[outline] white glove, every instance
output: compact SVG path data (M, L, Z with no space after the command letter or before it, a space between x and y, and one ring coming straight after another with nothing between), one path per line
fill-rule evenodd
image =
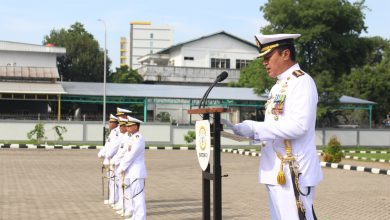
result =
M233 129L234 124L229 121L225 119L221 119L221 124L226 125L227 128L232 129Z
M254 137L254 131L252 129L252 121L246 120L241 123L234 125L232 129L233 129L233 132L237 135L253 139Z

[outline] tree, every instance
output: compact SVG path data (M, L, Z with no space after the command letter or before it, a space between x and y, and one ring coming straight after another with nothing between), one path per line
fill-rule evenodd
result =
M336 163L340 162L343 156L343 154L341 149L341 145L336 136L332 136L327 146L324 151L323 159L325 162Z
M191 131L186 132L188 133L184 135L184 139L187 144L189 144L193 142L196 138L196 134L195 131L189 130Z
M363 12L366 8L363 0L352 3L347 0L271 0L259 9L264 12L264 18L271 23L260 30L264 34L283 33L299 33L303 35L296 40L298 62L299 61L303 69L315 76L325 70L335 77L338 77L349 73L351 68L362 65L366 59L369 52L371 41L358 36L367 29L364 23L365 16Z
M170 122L171 120L171 116L169 112L161 112L157 114L156 117L158 121L163 122Z
M333 126L337 121L336 117L339 112L333 110L339 105L339 99L341 95L335 84L335 78L326 70L321 72L315 79L317 87L319 97L319 101L317 109L317 125L320 125L322 127L326 127Z
M371 60L372 62L362 67L352 69L351 74L343 77L341 87L344 94L374 101L378 103L374 108L373 115L376 122L380 122L390 110L390 96L388 95L388 88L390 88L390 41L376 38L375 41L380 42L377 46L376 52L371 55Z
M120 68L116 68L116 72L110 75L108 80L109 82L120 83L142 83L143 81L143 79L141 75L139 75L138 71L133 69L129 70L129 68L126 64L125 66L121 66Z
M63 141L63 134L67 132L67 130L65 126L56 125L56 126L53 127L53 128L55 131L58 138L56 139L59 141Z
M45 35L43 43L45 45L49 43L66 48L66 55L58 58L57 62L58 70L64 81L80 81L99 82L103 82L104 62L104 50L100 49L98 42L94 39L93 35L87 32L82 24L77 22L70 27L67 31L63 28L59 30L52 30L49 35ZM107 58L107 75L110 74L111 59Z
M46 139L45 135L45 131L43 123L40 122L35 125L34 129L27 133L27 135L28 139L34 143L39 144L40 144L43 139Z
M241 70L239 82L235 83L229 83L229 86L234 87L241 87L254 88L256 94L262 94L270 90L275 81L275 80L269 77L268 76L265 69L262 64L260 60L256 59L256 60L252 61L248 66Z

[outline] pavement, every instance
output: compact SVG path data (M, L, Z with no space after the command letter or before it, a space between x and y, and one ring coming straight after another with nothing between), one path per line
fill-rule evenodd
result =
M101 184L100 162L97 158L97 150L63 150L55 149L51 150L39 149L0 149L0 219L4 220L25 219L38 219L42 220L51 219L122 219L113 210L103 203ZM146 161L148 173L146 184L147 220L198 220L202 218L201 187L201 171L194 151L147 150L146 155ZM316 189L315 209L319 220L357 220L362 219L379 220L390 219L390 176L373 174L346 170L323 168L324 180ZM268 209L268 200L265 187L257 182L258 165L260 158L226 153L221 153L222 173L230 176L222 179L222 211L223 219L270 219Z

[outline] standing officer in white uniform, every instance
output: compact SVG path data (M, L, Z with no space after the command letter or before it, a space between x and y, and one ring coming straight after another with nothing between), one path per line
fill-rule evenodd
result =
M103 163L102 172L105 170L106 172L104 177L110 179L110 167L109 169L110 160L106 155L107 151L111 148L112 141L119 135L118 118L111 114L110 113L109 126L110 132L108 137L103 148L99 151L98 156L98 157L103 159ZM108 204L109 202L109 200L104 200L104 204ZM108 181L108 185L110 182L111 181ZM108 194L109 196L109 191Z
M318 156L316 152L315 136L316 109L318 98L316 86L313 80L308 74L301 70L299 65L295 60L295 49L293 40L301 34L277 34L275 35L255 35L260 53L259 57L263 57L263 64L269 76L278 80L271 90L266 105L266 113L264 122L259 122L247 120L234 126L233 131L237 134L261 141L263 145L261 152L259 172L259 182L265 184L269 195L269 203L272 220L300 220L304 219L311 220L316 218L312 208L315 192L315 187L323 178ZM293 177L298 184L293 184L292 179Z
M105 154L107 150L110 147L108 147L110 140L115 133L115 129L117 128L118 124L118 118L111 114L110 113L110 117L108 126L110 130L110 133L106 141L104 146L98 153L98 158L100 158L104 159L103 165L108 165L109 160L105 158Z
M109 159L109 183L108 181L109 188L108 193L109 197L108 200L108 204L113 205L117 199L116 194L118 193L114 190L115 184L115 182L116 178L114 168L113 168L111 159L112 159L118 150L120 144L121 138L119 134L120 134L119 126L114 129L115 135L112 135L112 138L110 138L110 142L104 156L108 161ZM131 113L131 111L126 109L121 108L117 108L116 116L118 117L118 122L120 118L122 118L126 119L127 115L127 114ZM110 135L111 137L111 132Z
M128 116L127 131L131 136L128 147L127 151L124 156L119 166L119 171L123 172L125 176L125 183L128 190L125 191L126 198L132 200L133 207L126 207L126 209L132 210L133 214L131 220L145 220L146 216L145 187L145 179L147 176L145 162L144 158L145 148L145 142L143 137L139 131L140 127L141 121L135 118ZM125 205L127 206L127 202Z
M119 127L117 127L116 135L110 140L110 144L106 151L105 156L109 161L110 168L109 189L109 199L108 204L114 205L117 202L118 198L118 194L117 190L114 189L116 184L116 179L115 172L112 159L117 152L119 148L121 141L122 136L120 136L121 132ZM118 117L118 121L122 119L128 120L127 119L127 114L131 113L131 111L126 109L120 108L118 106L116 116Z
M120 173L118 176L117 168L121 159L123 158L124 152L124 146L128 139L127 130L126 128L127 118L119 118L119 125L120 133L118 139L118 143L119 143L117 152L116 153L110 160L111 168L114 172L115 174L115 184L113 185L114 203L113 209L118 208L119 210L118 206L121 206L120 202L122 201L121 198L121 193L122 191L120 187L118 189L118 182L121 178L120 177Z
M113 166L116 173L116 179L115 190L118 194L118 198L115 205L114 209L119 211L116 212L119 214L123 214L124 210L123 202L122 175L118 168L123 157L128 148L130 137L127 131L127 123L128 121L126 117L126 119L120 118L120 122L119 123L122 135L120 144L119 148L117 152L112 159L112 166ZM128 215L127 216L131 214L129 209L129 211L124 215Z

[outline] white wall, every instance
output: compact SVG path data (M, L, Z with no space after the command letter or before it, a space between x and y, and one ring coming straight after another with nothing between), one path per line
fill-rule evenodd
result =
M385 129L381 130L377 129L373 130L368 129L364 130L358 130L331 129L327 130L316 130L316 144L319 146L326 145L332 136L336 136L342 146L390 146L390 129ZM56 136L53 127L56 125L65 126L68 131L63 135L65 143L102 143L102 124L99 122L63 122L59 123L51 121L49 122L44 122L45 132L48 141L56 141ZM141 125L141 132L149 145L157 144L172 145L178 145L185 144L184 135L190 130L194 130L194 126L178 127L160 123L148 123ZM35 121L14 121L2 120L0 123L0 143L16 141L27 141L27 133L33 129L36 123ZM221 142L222 146L230 146L251 145L247 142L238 142L221 137Z
M140 65L137 59L147 54L150 54L151 50L155 53L163 49L170 47L173 43L173 31L171 26L165 25L160 26L148 25L133 25L133 59L132 61L133 65L133 69L137 69ZM129 38L127 48L128 53L127 56L130 56L130 36ZM151 34L153 34L153 38L151 38ZM130 62L128 58L128 66Z
M352 131L334 130L329 130L331 131L326 131L326 134L325 143L329 143L330 139L334 136L335 137L337 137L337 139L342 145L351 146L359 144L356 142L358 141L357 137L357 133L356 131Z
M375 145L382 146L382 145L386 146L390 146L390 131L388 130L384 131L361 131L360 134L360 145L364 146L371 145Z
M14 64L17 66L42 67L56 67L56 54L50 53L26 52L4 51L0 51L0 66L7 66L9 63L12 67Z
M175 62L175 66L197 67L201 67L210 68L211 58L230 59L230 68L235 70L235 64L237 59L246 60L253 60L257 57L258 53L257 49L247 44L223 34L219 34L214 36L200 40L189 43L184 45L179 49L172 51L170 55ZM194 57L194 61L185 60L184 61L184 57Z

